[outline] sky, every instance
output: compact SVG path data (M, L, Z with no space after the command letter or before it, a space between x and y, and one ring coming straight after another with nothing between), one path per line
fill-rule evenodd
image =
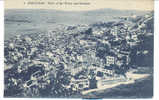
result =
M5 9L53 9L67 11L80 11L91 10L107 8L117 9L124 10L134 10L149 11L153 10L154 5L153 2L155 0L5 0ZM66 3L70 2L74 5L68 5L64 4L60 5L59 4L57 5L58 2L63 2L61 3L68 2ZM46 4L26 4L29 2L43 2ZM73 3L80 3L78 2L83 3L87 3L87 5L76 5ZM53 4L48 5L48 1L49 2L55 3Z

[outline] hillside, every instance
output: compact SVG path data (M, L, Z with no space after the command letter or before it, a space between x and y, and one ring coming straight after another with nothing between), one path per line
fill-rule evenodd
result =
M79 23L77 25L68 25L69 23L67 18L79 18L77 15L71 15L63 14L63 17L60 12L53 11L56 15L58 17L56 21L64 17L67 19L67 25L59 24L61 22L54 22L58 24L53 27L51 23L49 28L45 25L50 17L52 21L52 14L47 15L48 14L43 15L44 11L39 11L38 15L32 12L28 11L21 13L17 10L18 16L16 13L10 12L11 15L7 15L6 19L6 32L10 28L12 28L13 32L20 32L6 40L5 41L4 55L5 59L5 91L4 95L7 97L17 97L15 96L24 97L51 97L66 97L74 95L86 89L98 88L94 83L98 77L102 80L106 80L114 78L114 80L117 79L125 80L127 71L137 68L146 66L153 67L153 15L149 13L145 15L135 17L129 16L123 19L121 15L117 21L113 20L114 21L109 20L109 22L104 20L98 16L100 20L94 20L97 22L92 21L93 17L92 16L89 23L84 23L80 19L74 22L71 20L73 23ZM32 26L29 32L25 27L29 27L36 23L37 24L36 29L38 32L31 30L36 30ZM12 23L23 24L17 28L12 27ZM87 16L97 15L95 10L95 12L87 12ZM22 28L23 27L22 31L19 31L18 28ZM28 34L21 34L21 32L26 32ZM148 64L144 62L148 60ZM40 26L43 28L39 30ZM78 21L82 22L81 25ZM83 18L82 20L88 20ZM103 11L100 13L103 14ZM8 24L10 27L7 27Z

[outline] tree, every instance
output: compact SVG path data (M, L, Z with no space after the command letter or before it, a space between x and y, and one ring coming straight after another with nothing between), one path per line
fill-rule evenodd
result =
M49 77L50 82L45 88L41 89L40 90L40 94L43 96L48 97L46 96L55 97L63 97L71 95L72 94L68 92L70 92L70 89L69 89L64 86L69 86L70 84L71 76L69 72L65 70L62 64L58 64L60 65L55 67L57 68L53 68L55 69L50 73L48 77Z
M104 59L107 54L109 53L110 49L109 45L107 44L102 43L98 42L97 44L96 51L96 56L100 58Z

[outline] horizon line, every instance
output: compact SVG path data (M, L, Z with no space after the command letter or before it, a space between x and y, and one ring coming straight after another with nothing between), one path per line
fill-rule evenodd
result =
M123 9L109 8L103 8L88 10L66 10L54 9L40 8L6 8L3 10L52 10L56 11L69 12L86 12L91 11L104 10L108 9L107 10L109 9L112 10L127 11L137 11L146 12L150 12L154 11L154 9L148 10L144 10L130 9Z

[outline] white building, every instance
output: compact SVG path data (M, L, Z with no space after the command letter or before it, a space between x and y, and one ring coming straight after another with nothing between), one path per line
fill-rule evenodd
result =
M109 66L112 64L115 64L115 57L111 56L107 56L106 59L106 65Z
M117 36L118 31L118 27L116 26L114 26L111 30L111 34L115 36Z

